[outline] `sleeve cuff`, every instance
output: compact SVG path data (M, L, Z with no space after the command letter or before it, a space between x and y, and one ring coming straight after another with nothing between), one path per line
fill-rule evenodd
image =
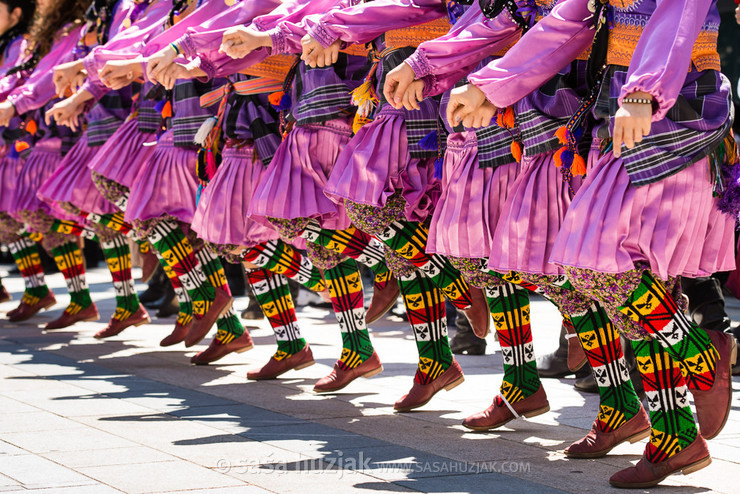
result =
M653 97L653 112L652 121L655 122L663 119L675 102L666 100L665 96L661 90L653 87L650 88L645 86L644 83L637 82L635 83L623 86L618 101L620 107L627 96L635 92L643 92L649 94Z
M179 49L182 56L186 58L192 59L198 56L197 51L195 45L192 40L190 33L186 33L178 39L175 42Z
M439 90L437 88L437 76L433 74L429 74L421 78L422 81L424 81L424 91L421 93L424 98L430 98L439 94Z
M285 34L279 26L264 32L267 32L269 35L271 40L272 48L268 50L273 54L284 54L287 50L287 42Z
M206 78L199 78L197 79L203 81L201 82L206 82L215 78L217 69L216 66L204 57L200 56L195 59L195 60L198 65L198 67L206 73Z
M434 73L428 59L423 49L418 49L404 61L413 69L416 79L421 79Z
M336 35L321 23L318 23L312 27L308 30L308 34L319 42L323 46L321 47L327 48L340 37Z
M25 107L22 103L22 98L18 95L10 95L7 99L8 103L9 101L15 109L17 115L21 115L26 113L27 109Z

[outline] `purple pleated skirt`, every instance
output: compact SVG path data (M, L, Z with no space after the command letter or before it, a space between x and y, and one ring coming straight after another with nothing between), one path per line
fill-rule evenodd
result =
M0 211L4 212L8 212L12 207L14 199L20 185L19 177L24 164L25 160L19 157L10 157L8 153L4 153L3 157L0 161Z
M493 232L509 189L517 176L519 168L518 162L493 168L480 168L477 153L477 140L474 132L450 134L444 160L444 169L442 181L442 191L433 213L429 231L428 252L457 257L472 258L485 258L491 254Z
M185 223L191 223L195 212L198 181L196 173L197 152L195 148L176 147L174 144L173 131L169 130L161 136L151 156L143 165L131 185L129 198L125 215L125 220L130 222L134 220L142 221L165 216L174 218Z
M31 152L25 161L16 180L17 188L7 212L17 219L16 213L20 211L34 211L41 210L46 213L51 213L51 207L39 198L37 194L41 186L52 174L58 166L62 159L61 151L62 139L55 137L43 139L34 144Z
M413 159L409 156L405 120L400 116L392 114L381 114L372 122L362 127L342 151L324 190L327 196L339 203L345 199L358 203L383 208L389 197L399 190L406 203L405 216L410 221L424 221L431 213L440 194L440 181L434 178L434 158Z
M106 142L100 149L99 153L87 164L90 169L117 183L130 188L139 172L155 151L156 135L139 131L137 120L133 118L124 123Z
M259 160L254 160L254 147L246 146L240 149L229 147L224 149L222 162L213 178L202 193L192 223L192 229L198 233L199 237L211 243L220 245L231 244L249 248L259 243L280 238L275 229L248 218L247 213L255 188L265 173L266 169Z
M491 253L488 264L489 268L498 272L516 271L536 274L557 275L563 273L562 267L549 262L555 241L573 197L573 193L578 190L582 181L580 177L575 177L566 182L561 172L554 164L554 153L541 153L534 156L523 156L520 174L511 186L510 190L494 232L493 243L496 247ZM599 153L597 148L592 155Z
M591 171L573 200L554 245L550 261L560 264L609 273L618 273L633 269L636 263L647 263L652 271L665 280L670 276L706 276L714 272L732 270L734 266L734 219L718 211L710 182L708 161L704 159L675 174L656 183L638 187L632 185L621 160L607 152L598 162Z
M77 208L83 211L99 214L108 214L117 212L117 208L102 196L93 182L91 171L88 167L88 163L92 160L101 149L101 147L88 147L87 135L83 135L62 160L59 166L39 190L39 197L50 204L55 212L65 210L59 207L59 203L70 203Z
M343 204L336 204L325 196L324 188L340 153L347 145L351 136L351 121L347 119L335 119L328 122L295 127L278 148L270 164L257 185L248 213L256 220L263 222L269 217L284 219L309 218L318 218L322 226L329 229L344 229L349 227L351 222L346 215Z

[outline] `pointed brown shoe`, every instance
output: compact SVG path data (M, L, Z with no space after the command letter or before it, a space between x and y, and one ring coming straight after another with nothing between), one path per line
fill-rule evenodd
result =
M107 327L94 335L95 338L102 339L117 335L127 328L133 326L139 326L150 322L150 318L143 305L140 305L138 310L133 314L124 320L119 320L111 318Z
M230 342L225 344L214 338L207 349L198 353L191 358L191 364L198 365L206 365L216 361L233 352L242 353L252 349L254 345L251 337L246 329L244 333Z
M634 443L650 436L651 432L651 425L648 415L641 405L640 410L636 415L616 429L609 432L603 432L598 429L594 423L591 430L586 436L570 445L564 452L569 458L599 458L605 456L615 447L624 442Z
M487 300L484 293L480 288L470 287L471 305L468 309L461 309L461 311L469 321L475 335L481 338L485 338L490 332L490 322L491 318Z
M27 320L43 309L48 309L57 303L53 292L49 291L46 295L35 304L32 305L26 304L23 300L18 307L7 314L8 318L11 322L19 322Z
M194 346L204 339L219 317L229 309L233 302L233 297L226 291L217 287L215 290L215 298L208 310L200 319L194 317L185 340L185 346L188 347Z
M413 385L409 393L405 395L394 404L394 409L398 412L407 412L420 407L428 403L433 397L436 394L443 389L448 391L456 387L464 381L464 376L462 370L457 361L454 358L451 366L430 383L426 384L420 384L415 380Z
M247 372L247 379L252 380L271 380L276 378L290 370L299 370L315 364L312 352L308 344L304 348L294 354L282 359L278 360L272 357L262 368Z
M383 368L382 364L375 350L372 355L358 366L350 370L343 369L339 361L336 362L332 371L329 375L322 378L316 383L313 389L315 393L326 393L339 391L344 388L356 379L361 377L368 378L372 377L382 372Z
M465 419L462 425L469 429L477 431L486 431L498 428L519 417L525 417L529 418L546 413L551 409L544 389L541 384L539 389L532 395L510 405L513 411L505 404L502 406L498 406L495 399L490 407Z
M184 325L177 322L173 330L170 334L160 341L160 346L167 347L175 345L180 343L184 341L188 333L191 323L184 324Z
M385 315L397 302L400 292L400 288L395 276L391 276L386 285L382 290L374 289L371 301L366 313L366 324L370 324L376 321Z
M78 322L89 321L96 321L101 319L96 306L94 303L89 306L81 310L77 313L73 315L69 314L65 311L56 319L46 324L45 330L51 330L62 329L73 325Z

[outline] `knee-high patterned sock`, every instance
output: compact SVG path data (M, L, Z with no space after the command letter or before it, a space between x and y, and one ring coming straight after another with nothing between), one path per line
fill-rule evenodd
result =
M29 305L33 305L37 303L50 292L46 283L40 255L40 248L37 243L27 238L22 238L8 245L10 251L25 283L25 290L22 299L22 301Z
M96 234L93 230L74 221L54 219L51 228L51 230L58 233L80 237L95 241L99 241Z
M192 246L182 230L174 221L168 220L159 222L153 226L148 238L159 254L173 270L180 280L192 301L193 307L193 316L199 320L208 311L215 298L215 287L206 277L196 258Z
M485 291L489 307L501 346L504 366L504 374L499 396L495 399L502 402L498 406L506 406L503 400L511 404L531 396L540 388L541 384L536 366L530 322L530 313L529 292L523 288L509 283L487 287Z
M597 427L603 432L610 432L618 428L637 414L640 409L640 403L630 379L628 367L624 358L619 333L600 304L594 303L585 311L571 313L570 317L579 340L594 373L600 396L600 410L596 422Z
M163 259L159 258L160 264L171 283L176 297L178 301L179 307L178 315L176 320L177 324L184 326L192 322L192 302L187 292L182 285L179 279L175 273Z
M707 390L711 388L714 381L717 353L706 332L691 321L678 308L671 295L667 293L664 285L646 270L642 275L639 285L619 310L635 321L662 345L679 364L691 389Z
M258 244L244 253L244 260L263 268L285 276L296 281L312 291L322 291L326 289L321 273L308 258L286 243L281 240L275 240Z
M419 360L415 380L421 384L427 384L433 381L449 368L452 363L453 358L447 334L444 296L432 281L417 271L413 271L409 274L398 277L401 294L417 345Z
M696 439L698 431L688 400L688 389L681 370L671 356L657 340L649 339L641 341L632 341L640 373L646 394L652 429L650 440L645 452L648 459L653 463L661 462L676 454L689 445Z
M116 308L113 318L117 320L122 321L128 318L138 310L140 306L139 300L135 290L134 282L131 273L131 253L127 239L121 235L115 235L111 241L101 242L101 246L103 254L112 276L116 295Z
M384 231L378 235L379 239L401 255L422 271L444 294L457 308L464 309L469 307L472 303L468 286L461 276L459 271L453 267L447 259L437 254L429 254L425 252L428 236L428 231L423 225L417 222L399 221L393 221Z
M343 230L322 229L317 220L312 219L300 236L309 241L316 243L327 249L351 258L365 265L372 270L375 276L374 287L381 289L385 287L390 279L390 272L385 262L385 256L382 244L377 240L353 226Z
M334 312L340 327L342 335L343 347L339 363L346 370L357 367L371 356L374 351L365 320L365 316L363 286L357 264L353 259L346 259L332 268L325 271L326 279Z
M277 351L272 357L277 360L285 359L303 349L306 345L306 341L301 335L297 321L293 302L286 278L282 275L263 269L248 271L247 276L258 303L273 329L277 342Z
M52 249L51 253L59 269L62 273L65 279L71 298L69 306L65 310L65 314L74 315L93 304L86 282L82 253L76 241L70 241Z
M124 212L119 212L100 215L82 211L81 216L89 221L103 226L116 231L128 237L133 237L134 235L133 226L124 220Z
M201 248L196 251L196 256L205 274L213 285L226 291L231 294L228 284L223 266L220 260L212 255L206 248ZM222 343L227 344L245 333L245 329L232 307L216 320L217 332L216 339Z

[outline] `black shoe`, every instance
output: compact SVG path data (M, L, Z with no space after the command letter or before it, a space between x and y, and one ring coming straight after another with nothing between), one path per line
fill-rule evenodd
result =
M487 344L485 339L478 338L474 333L466 317L457 317L455 321L456 330L455 334L450 340L450 346L453 354L484 355Z
M179 313L179 303L175 295L174 291L170 286L169 292L165 295L163 303L159 307L155 317L159 318L166 318L170 317Z
M588 365L576 372L576 378L574 382L574 388L580 392L591 393L598 393L598 387L590 367Z
M574 374L568 367L567 363L568 349L568 345L565 328L561 325L561 328L558 348L553 352L537 358L536 363L537 370L540 377L549 378L559 378ZM590 371L590 367L583 366L588 370Z
M249 299L249 304L247 308L241 313L241 318L247 320L259 320L264 319L264 314L259 304L256 300L252 294Z
M163 298L167 293L168 285L171 290L171 284L160 265L157 269L151 279L146 290L138 296L140 301L146 308L156 308L163 303Z
M725 306L724 295L719 281L713 277L685 278L681 279L682 290L689 300L689 313L693 321L702 329L726 332L730 330L730 325L731 321L725 310Z

